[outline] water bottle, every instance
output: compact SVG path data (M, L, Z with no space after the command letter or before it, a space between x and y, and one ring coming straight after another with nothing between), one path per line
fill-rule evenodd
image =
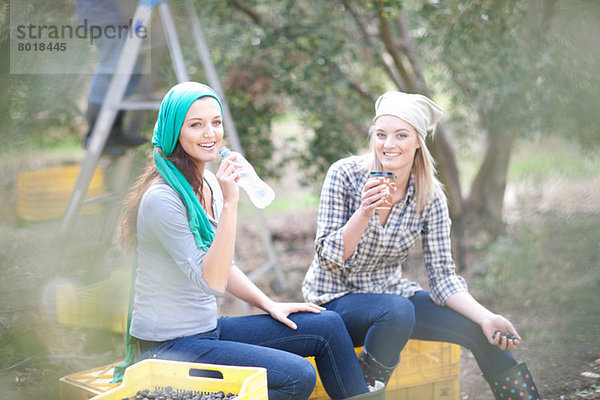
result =
M272 188L258 176L254 168L240 153L233 151L226 147L220 149L219 155L223 158L227 157L230 155L235 155L235 162L242 165L240 172L241 179L237 182L241 188L245 190L251 201L255 206L261 209L266 207L274 200L275 194Z

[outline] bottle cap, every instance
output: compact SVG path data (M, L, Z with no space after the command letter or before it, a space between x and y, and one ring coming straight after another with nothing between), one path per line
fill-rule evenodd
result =
M226 147L222 147L219 152L219 156L222 158L223 158L227 157L230 153L231 151L230 149Z

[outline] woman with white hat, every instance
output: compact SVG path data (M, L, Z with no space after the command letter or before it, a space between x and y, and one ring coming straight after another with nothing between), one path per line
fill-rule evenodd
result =
M423 95L392 91L382 95L376 100L374 124L370 131L370 153L363 156L351 156L337 161L330 167L322 188L316 238L316 254L304 280L302 290L306 300L338 312L342 317L356 347L365 345L359 359L367 383L374 386L376 381L386 383L399 361L400 353L409 338L456 343L471 350L497 398L506 398L515 393L525 399L540 399L539 394L525 363L518 364L510 352L521 343L521 338L511 322L481 305L469 293L464 279L456 274L451 252L450 221L446 197L436 175L434 163L425 141L443 115L442 108ZM402 264L419 238L421 240L430 291L402 276ZM392 187L368 177L370 172L392 173L395 177ZM391 207L380 208L387 201Z

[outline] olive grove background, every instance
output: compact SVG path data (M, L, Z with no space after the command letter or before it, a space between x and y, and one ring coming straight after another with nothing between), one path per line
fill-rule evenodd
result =
M600 0L193 0L247 157L275 188L279 199L264 214L290 287L278 291L269 275L257 281L271 295L286 300L299 300L301 280L312 258L319 190L327 168L336 159L365 150L375 99L388 89L427 94L446 109L446 116L429 142L452 209L454 253L460 273L466 276L473 294L487 306L512 318L525 340L516 357L528 361L547 399L600 399L600 249L600 127L600 45ZM10 74L10 1L0 0L0 193L0 398L57 398L56 382L60 376L118 360L123 355L122 336L96 330L59 326L51 311L51 290L56 281L67 279L86 286L107 278L116 267L129 266L129 257L121 254L115 242L100 245L83 241L87 230L101 222L91 215L78 235L84 246L79 255L56 266L56 234L60 221L29 223L17 217L17 176L22 170L79 161L85 156L79 142L86 129L85 112L90 75ZM236 256L246 272L265 262L257 223L248 204L242 204ZM153 21L150 86L159 96L176 82L158 20ZM185 7L181 1L170 0L191 80L207 81L195 50ZM461 399L491 400L473 358L464 350L461 356ZM30 2L26 11L57 25L73 18L72 0L46 0L43 7ZM422 279L418 254L412 255L406 272ZM137 149L135 178L151 148L146 144ZM156 115L148 112L142 134L149 138ZM238 304L225 302L223 310L239 312Z

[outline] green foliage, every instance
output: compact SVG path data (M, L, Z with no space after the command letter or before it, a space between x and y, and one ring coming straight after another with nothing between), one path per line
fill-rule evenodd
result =
M531 43L524 40L523 31L527 29L524 6L515 0L489 0L470 2L456 1L440 2L438 6L425 8L421 17L427 28L419 42L426 48L428 61L438 64L433 68L435 79L445 82L444 88L450 94L454 105L469 105L464 111L478 114L493 131L512 134L516 131L525 132L531 129L531 111L529 107L537 89L536 76L538 65Z
M403 0L368 0L363 2L367 9L381 14L385 19L390 20L396 17L401 9L403 4Z
M486 249L485 256L473 266L472 286L476 296L486 302L509 308L514 306L514 302L523 297L531 299L538 307L551 308L553 313L558 310L566 312L583 304L595 314L575 313L570 314L569 321L554 321L570 328L571 333L585 333L586 328L598 322L596 316L600 302L600 275L598 265L600 250L597 245L597 239L600 235L600 220L597 215L571 215L566 218L553 212L534 220L528 220L516 225L511 233L498 239ZM523 294L536 293L536 298Z
M587 0L554 2L546 0L523 2L512 0L485 0L474 2L451 0L432 5L427 4L415 13L417 23L427 26L419 39L436 81L450 97L455 112L477 113L480 122L499 134L523 137L537 132L565 136L593 151L600 142L600 115L596 111L600 106L600 79L595 71L600 63L600 51L592 38L598 37L600 30L596 22L600 12L600 3ZM467 123L472 120L462 115L463 121ZM461 129L467 131L474 128L467 126Z
M199 8L203 23L210 34L213 55L219 71L224 73L225 90L232 101L232 110L243 146L250 159L263 169L267 168L274 148L271 127L275 119L291 112L299 116L299 122L304 128L302 141L308 137L308 146L305 152L295 154L285 161L299 161L306 181L320 181L325 171L332 162L364 146L373 101L385 82L373 69L374 61L369 49L365 48L348 13L339 2L256 1L242 3L252 9L252 13L243 13L234 1L224 2L212 2L210 7ZM367 97L359 95L344 72L348 72L373 93ZM297 147L292 137L286 146ZM281 165L270 165L272 172ZM233 43L233 47L218 44ZM226 24L227 29L216 29Z
M391 22L403 12L410 26L410 34L419 44L418 51L424 60L425 72L431 86L444 93L456 132L477 136L474 123L484 123L497 134L523 136L542 130L561 135L566 127L579 130L574 135L587 144L595 141L594 93L600 85L579 84L583 93L564 91L565 95L557 96L553 93L574 82L566 79L561 83L549 77L561 70L570 71L563 76L577 76L579 68L592 72L588 66L561 56L562 63L555 63L554 52L559 53L566 42L578 37L558 28L570 26L564 21L562 9L571 7L561 5L556 13L544 14L546 1L526 2L500 0L425 2L382 0L359 1L354 0L322 2L262 0L244 1L229 0L225 2L197 2L213 44L213 54L226 78L228 96L236 101L234 115L242 120L241 139L251 159L268 164L261 156L274 150L269 128L275 118L290 110L298 115L309 137L308 148L297 156L306 179L319 181L327 167L335 160L364 148L373 99L383 91L393 88L380 63L379 55L386 52L380 37L373 35L367 41L354 19L354 14L373 29L377 28L379 14ZM585 115L580 119L576 111L577 98L589 98L580 110ZM593 54L588 56L590 67L596 59ZM577 49L594 46L584 42ZM240 85L240 75L249 83ZM564 39L554 41L560 33ZM271 173L277 166L271 164Z
M82 116L77 104L86 86L89 76L27 74L10 74L10 45L8 23L8 14L10 3L0 4L0 24L3 28L0 32L0 65L0 91L2 95L0 99L0 138L3 142L2 153L9 153L16 149L70 143L77 137L76 128L78 117ZM72 4L65 0L51 0L44 9L44 20L49 24L63 24L65 15L72 13ZM42 11L38 10L33 3L27 6L19 6L32 18Z
M0 124L2 128L0 132L0 138L4 144L2 152L9 153L13 150L34 147L47 144L52 145L59 142L70 141L78 137L76 129L78 117L82 115L76 103L81 94L80 91L84 81L81 77L54 75L10 75L6 73L0 83L0 90L3 94L0 99ZM7 58L2 58L0 69L5 70ZM0 43L0 52L5 52L6 43ZM61 134L52 134L59 131L55 128L60 128Z
M594 41L600 34L596 20L600 12L600 2L587 0L565 1L533 0L527 3L514 0L445 1L371 0L299 1L295 0L196 0L196 9L235 119L244 150L261 173L276 176L282 165L272 156L275 151L294 149L282 162L298 161L306 182L320 182L328 166L335 160L364 148L374 100L383 91L397 88L381 65L386 49L377 33L381 16L391 24L401 15L409 23L409 36L416 41L427 83L449 111L446 122L455 137L466 136L481 142L479 128L485 123L496 133L519 137L540 132L574 138L592 152L600 141L600 99L599 50ZM0 83L4 96L0 99L2 135L9 144L19 143L32 133L45 131L48 126L70 127L66 133L75 138L74 126L82 120L77 100L83 98L88 76L42 76L8 75L8 60L5 56L0 62L4 76ZM297 115L303 128L301 135L280 145L273 136L273 122L288 114ZM165 90L175 81L168 53L165 48L156 58L158 80ZM179 28L187 61L196 57L192 37ZM206 80L200 66L187 62L191 79ZM184 17L186 12L179 2L170 2L176 16ZM8 53L7 33L3 31L0 40L2 54ZM365 36L354 17L363 21L370 37ZM50 0L64 10L65 0Z
M600 51L596 38L600 37L600 27L597 22L600 15L600 1L583 0L573 3L559 2L546 39L551 44L543 55L545 62L538 79L544 90L539 93L545 107L542 111L542 130L569 138L581 144L583 149L592 153L597 152L600 142L600 113L600 77L597 72L600 61Z

